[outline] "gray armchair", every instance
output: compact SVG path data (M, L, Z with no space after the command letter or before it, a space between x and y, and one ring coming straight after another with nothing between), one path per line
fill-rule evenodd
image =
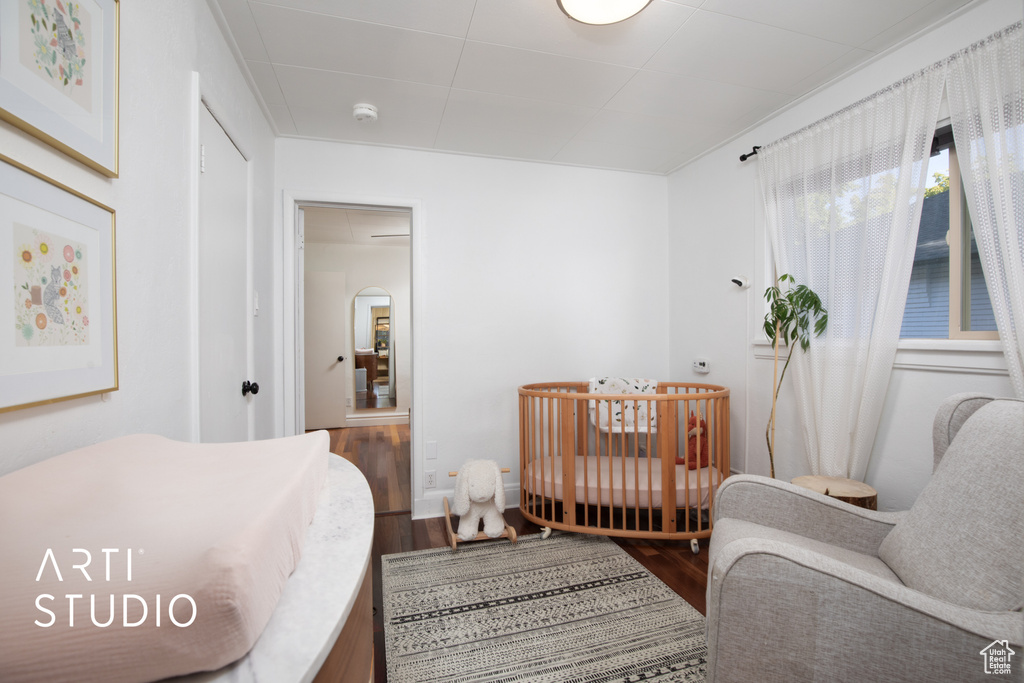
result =
M990 680L982 651L995 641L1008 641L1012 674L999 679L1024 681L1024 401L960 393L941 405L933 425L934 475L908 512L867 511L778 480L748 475L732 476L721 485L714 507L707 598L708 681L953 681Z

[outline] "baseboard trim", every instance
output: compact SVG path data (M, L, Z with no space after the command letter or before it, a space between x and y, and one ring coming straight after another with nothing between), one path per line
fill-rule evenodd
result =
M348 415L346 418L346 426L351 427L384 425L397 424L409 424L409 415L408 411L394 413L364 414Z

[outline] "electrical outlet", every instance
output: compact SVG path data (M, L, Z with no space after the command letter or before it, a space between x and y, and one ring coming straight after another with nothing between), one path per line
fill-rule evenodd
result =
M432 489L436 488L436 471L425 471L424 488L427 489Z
M346 397L346 407L352 407L352 398L350 397Z

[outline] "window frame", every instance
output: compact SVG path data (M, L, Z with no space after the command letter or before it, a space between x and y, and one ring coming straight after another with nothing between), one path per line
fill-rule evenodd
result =
M970 301L971 303L969 268L965 266L965 261L970 259L970 234L972 226L967 209L958 159L955 144L949 146L949 178L950 224L946 239L949 246L949 323L948 340L1000 340L998 330L976 330L964 329L964 322L970 320Z

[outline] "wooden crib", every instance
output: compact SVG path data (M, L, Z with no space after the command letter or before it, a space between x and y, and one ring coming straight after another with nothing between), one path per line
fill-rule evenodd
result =
M527 519L547 528L604 535L654 539L690 540L695 553L698 539L711 536L711 509L718 486L729 474L729 390L723 386L659 381L652 393L593 393L591 381L526 384L519 388L521 510Z

